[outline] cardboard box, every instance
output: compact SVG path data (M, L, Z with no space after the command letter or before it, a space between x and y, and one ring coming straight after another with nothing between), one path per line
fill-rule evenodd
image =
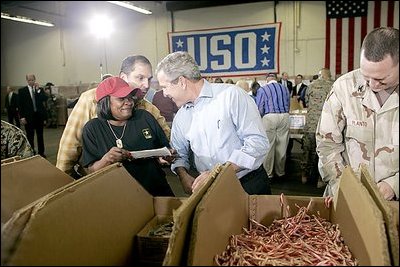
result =
M193 221L193 227L187 265L197 265L206 266L215 265L214 258L217 254L221 254L226 249L230 236L242 233L242 227L249 228L249 219L252 219L266 226L270 225L274 219L278 219L283 217L280 205L280 195L248 195L242 188L232 168L229 166L221 172L197 206ZM319 211L321 217L328 219L331 223L338 224L345 243L358 261L360 265L390 265L390 259L382 214L369 194L354 175L351 169L346 169L343 174L338 195L330 209L325 207L323 197L287 196L287 202L293 212L290 216L295 215L297 211L294 205L307 206L311 202L309 211L313 214Z
M1 160L1 164L9 163L20 160L22 158L19 156L15 156L13 157L12 157L4 159Z
M172 228L171 223L173 223L173 216L167 216L157 215L148 223L145 226L136 236L136 246L134 249L136 253L134 254L138 259L138 265L155 266L153 265L161 266L165 257L169 242L172 232ZM152 235L149 233L161 225L165 225L166 223L170 226L171 231L164 235L160 236Z
M51 192L61 187L74 181L74 179L54 166L48 161L40 156L37 155L26 159L21 159L18 157L11 158L9 162L2 162L1 167L1 172L2 176L1 181L1 221L2 225L7 222L15 211Z
M399 201L386 201L381 195L377 186L369 172L367 166L362 165L360 171L360 176L361 182L369 192L378 207L382 212L385 223L386 232L388 237L390 253L392 262L390 263L394 266L399 266Z
M133 265L136 261L133 255L133 249L135 245L135 237L143 227L156 216L164 216L173 215L174 225L167 251L168 262L180 262L184 252L187 228L196 205L214 178L210 176L204 187L188 198L166 197L152 197L120 164L114 164L86 176L62 188L15 212L13 216L8 223L2 230L2 265L98 265Z

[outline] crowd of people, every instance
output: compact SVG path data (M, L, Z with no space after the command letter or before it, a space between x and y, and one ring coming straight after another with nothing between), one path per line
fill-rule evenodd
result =
M127 56L123 61L118 75L105 78L99 85L81 94L68 119L60 141L56 167L77 179L110 164L121 162L134 177L153 195L168 196L173 195L162 168L166 163L179 178L186 193L190 194L201 187L209 173L216 164L230 162L244 190L249 194L271 194L271 181L285 178L285 161L291 154L293 141L290 137L290 106L294 99L302 108L307 110L302 142L303 153L301 166L303 183L312 182L319 187L325 187L324 197L333 197L336 193L343 168L350 165L357 174L360 165L366 165L384 198L390 200L399 200L399 130L399 29L384 27L372 30L365 38L362 44L360 59L360 68L343 75L334 82L328 68L321 68L309 84L304 82L304 76L299 74L290 82L288 72L283 72L279 80L276 73L267 73L265 84L239 80L236 84L230 79L203 77L197 64L188 52L173 52L159 62L155 70L156 86L150 86L153 75L152 65L144 55ZM17 155L24 157L37 154L44 156L43 128L54 115L47 113L46 109L54 100L49 82L44 89L38 85L34 74L26 74L27 85L16 92L9 87L6 101L9 123L2 122L2 158ZM129 151L153 149L168 147L172 156L155 158L135 159ZM3 137L15 139L15 147L7 149ZM37 139L37 151L34 145L35 132ZM22 131L21 126L25 128L26 140ZM193 167L197 172L190 172Z

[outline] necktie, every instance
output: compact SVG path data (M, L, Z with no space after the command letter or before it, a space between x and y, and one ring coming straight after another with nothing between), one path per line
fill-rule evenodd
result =
M31 97L32 99L34 112L36 112L36 107L35 94L35 90L33 88L32 86L30 91L31 93Z

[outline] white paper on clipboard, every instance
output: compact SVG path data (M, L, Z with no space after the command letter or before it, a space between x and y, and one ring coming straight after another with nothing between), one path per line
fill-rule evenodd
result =
M137 159L140 158L156 157L167 156L171 156L171 154L168 148L167 147L163 147L163 148L147 150L134 151L130 151L132 157Z

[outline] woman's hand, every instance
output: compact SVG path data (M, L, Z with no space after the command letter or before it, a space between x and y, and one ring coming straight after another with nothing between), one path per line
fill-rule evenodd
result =
M103 157L102 159L110 164L112 164L118 162L123 162L121 161L132 159L132 156L129 151L116 147L112 147Z
M175 149L169 148L169 150L171 154L172 155L168 156L159 157L158 160L161 165L170 165L172 163L179 157Z

